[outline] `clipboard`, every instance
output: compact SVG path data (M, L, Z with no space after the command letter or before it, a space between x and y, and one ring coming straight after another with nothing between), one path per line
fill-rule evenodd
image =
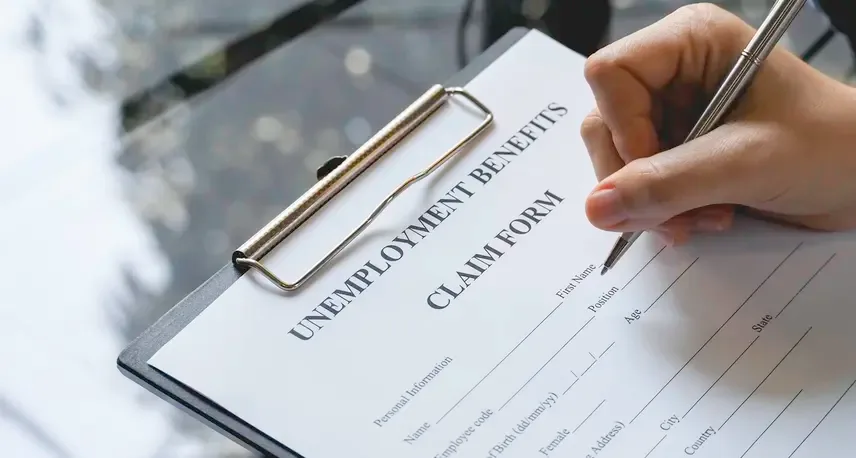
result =
M288 234L282 227L300 225L291 218L293 214L286 211L267 225L235 252L232 260L177 304L125 348L118 357L117 366L122 374L209 427L251 451L266 456L301 458L298 454L195 391L150 366L147 361L190 323L243 275L250 269L256 269L281 289L290 290L295 289L335 256L336 249L294 283L285 282L264 267L262 257ZM519 26L511 30L484 51L473 58L467 66L447 80L444 85L435 86L389 124L387 128L399 122L414 122L414 117L424 119L431 115L431 106L436 108L445 96L452 95L449 88L457 95L462 95L485 112L486 118L480 127L486 127L492 116L487 107L479 106L480 102L455 89L464 86L523 37L530 30ZM339 176L336 180L342 188L347 185L347 175L355 176L373 163L358 161L358 167L354 169L345 157L333 158L318 170L319 184L298 199L290 208L302 206L321 206L324 202L314 199L318 189L335 171ZM382 130L375 136L383 137L383 151L377 154L394 154L395 133ZM451 155L455 149L478 136L479 128L446 155ZM372 155L363 147L354 154ZM311 217L311 212L302 212L305 218ZM345 240L338 249L344 248L349 240ZM351 234L356 237L360 229ZM372 221L370 216L364 225ZM442 162L442 157L434 166Z

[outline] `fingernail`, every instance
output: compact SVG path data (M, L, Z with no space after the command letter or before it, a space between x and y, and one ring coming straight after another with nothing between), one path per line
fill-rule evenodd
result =
M659 241L667 246L673 246L675 243L675 239L673 235L669 231L662 229L655 229L651 231Z
M677 232L674 236L672 246L676 247L684 245L688 242L691 235L689 230L683 230Z
M619 192L613 188L604 188L594 192L589 196L588 201L589 208L593 218L601 225L606 226L613 226L624 221L628 218L627 212Z
M721 215L701 215L695 220L695 225L698 230L709 232L719 232L724 230L726 225L726 216L719 214Z

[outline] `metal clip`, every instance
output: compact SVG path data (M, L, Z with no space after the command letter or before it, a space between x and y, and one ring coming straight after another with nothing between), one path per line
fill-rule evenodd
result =
M297 289L324 267L374 221L377 217L392 201L409 187L432 173L454 156L466 145L487 129L493 120L493 115L488 108L463 88L446 88L436 84L401 113L354 153L346 158L334 158L317 171L318 183L247 241L233 253L232 259L237 268L255 268L275 285L285 291L293 291ZM484 119L473 131L448 150L425 169L403 182L384 199L359 226L325 256L294 282L287 282L281 279L263 265L260 260L279 243L365 170L424 122L451 96L462 96L484 113Z

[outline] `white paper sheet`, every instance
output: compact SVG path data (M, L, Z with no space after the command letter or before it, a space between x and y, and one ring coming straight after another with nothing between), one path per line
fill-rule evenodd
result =
M317 279L295 294L283 295L252 274L241 279L153 358L151 363L305 457L483 458L512 457L768 457L853 456L848 434L856 430L856 299L856 244L852 235L810 235L742 221L733 235L704 238L682 248L665 248L644 236L616 269L602 278L597 271L616 236L593 229L584 218L583 201L596 182L578 131L594 102L582 75L583 59L534 31L467 86L496 113L496 126L439 177L416 185L386 211L362 238ZM289 278L295 278L366 215L383 196L477 124L478 116L451 105L265 259L268 266ZM430 207L443 220L424 237L412 228ZM315 310L332 319L317 321L320 328L297 325ZM500 170L484 185L470 171L488 171L484 164ZM361 269L371 285L367 285L351 275ZM444 196L459 203L434 204ZM504 149L518 156L493 154Z

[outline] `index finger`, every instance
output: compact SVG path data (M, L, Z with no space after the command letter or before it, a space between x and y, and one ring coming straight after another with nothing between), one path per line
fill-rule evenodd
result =
M616 149L625 162L655 154L660 148L654 117L656 93L676 81L698 84L711 92L752 34L751 28L734 15L713 5L697 4L683 7L660 21L599 50L586 61L585 76L591 87L599 110L611 132Z

